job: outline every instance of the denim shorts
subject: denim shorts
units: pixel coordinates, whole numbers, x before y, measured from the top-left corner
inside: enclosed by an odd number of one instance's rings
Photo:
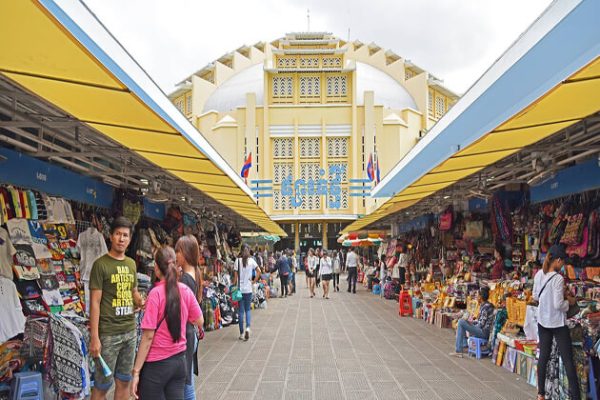
[[[132,380],[131,372],[135,361],[136,343],[137,341],[136,330],[126,333],[107,336],[100,336],[100,341],[102,346],[101,351],[102,357],[112,372],[111,377],[106,377],[102,372],[102,368],[97,361],[94,376],[94,386],[100,390],[105,391],[109,390],[113,382],[113,377],[124,382],[128,382]]]

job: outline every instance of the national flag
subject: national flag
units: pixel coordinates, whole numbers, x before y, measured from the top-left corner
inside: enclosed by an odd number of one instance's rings
[[[374,168],[373,163],[372,154],[370,154],[369,159],[367,166],[367,174],[370,181],[372,181],[375,179]]]
[[[379,182],[380,184],[381,179],[380,178],[380,173],[379,162],[377,154],[376,153],[375,166],[375,176],[377,185]]]
[[[242,168],[241,173],[241,177],[247,179],[251,168],[252,166],[252,157],[251,152],[250,152],[247,157]]]

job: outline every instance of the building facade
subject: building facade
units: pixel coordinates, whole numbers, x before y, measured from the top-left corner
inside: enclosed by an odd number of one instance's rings
[[[306,32],[289,34],[272,42],[245,46],[225,55],[182,81],[170,98],[236,171],[242,171],[244,164],[251,159],[247,182],[255,194],[259,205],[287,231],[289,238],[281,246],[305,249],[309,247],[332,246],[338,233],[342,227],[377,207],[377,200],[368,198],[370,190],[418,141],[427,131],[457,100],[457,95],[446,89],[438,79],[405,59],[374,44],[367,45],[357,41],[347,42],[326,33]]]

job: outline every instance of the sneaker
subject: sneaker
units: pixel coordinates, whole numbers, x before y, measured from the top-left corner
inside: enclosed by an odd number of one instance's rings
[[[242,332],[242,335],[241,333],[238,339],[241,340],[245,340],[245,339],[244,335],[245,336]]]
[[[251,331],[250,332],[250,328],[246,328],[244,335],[244,339],[245,341],[249,340]]]
[[[448,356],[459,358],[463,358],[464,356],[462,352],[453,352],[448,354],[450,355]]]

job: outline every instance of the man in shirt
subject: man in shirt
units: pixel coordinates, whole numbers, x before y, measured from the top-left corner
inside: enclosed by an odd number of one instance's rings
[[[100,354],[114,375],[116,386],[114,400],[125,400],[130,398],[130,382],[132,378],[131,372],[133,367],[136,343],[136,326],[134,308],[143,306],[143,301],[137,290],[137,268],[134,260],[124,255],[131,241],[132,227],[131,223],[124,216],[115,219],[111,227],[110,236],[111,246],[109,252],[95,261],[92,267],[89,284],[91,292],[90,313],[90,355],[97,360]],[[98,365],[96,369],[94,387],[92,391],[92,400],[106,400],[106,394],[112,385],[112,377],[107,377],[102,373],[103,369]]]
[[[288,278],[291,272],[288,260],[286,256],[286,252],[278,253],[277,263],[276,264],[276,268],[278,271],[281,283],[281,296],[284,298],[288,296],[288,289],[289,291],[288,282]]]
[[[479,298],[480,308],[478,320],[473,323],[461,318],[458,322],[456,335],[455,352],[449,354],[452,356],[462,358],[463,356],[463,347],[466,340],[466,333],[468,332],[471,338],[472,337],[488,340],[494,320],[494,306],[488,302],[489,296],[489,287],[482,287],[479,292]]]
[[[348,287],[347,291],[356,294],[357,272],[358,272],[359,256],[355,253],[353,247],[348,252],[346,258],[346,262],[345,264],[348,271]]]

